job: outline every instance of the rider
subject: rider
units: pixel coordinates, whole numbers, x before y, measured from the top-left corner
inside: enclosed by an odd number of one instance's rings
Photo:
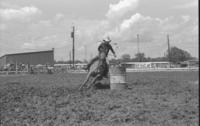
[[[111,41],[109,37],[107,37],[106,41],[104,38],[103,42],[99,45],[98,50],[99,51],[99,55],[98,55],[95,57],[90,61],[85,69],[88,69],[89,71],[90,66],[97,60],[101,57],[100,53],[101,55],[103,51],[105,55],[105,59],[107,57],[110,50],[111,50],[111,51],[113,54],[115,58],[116,56],[115,52],[110,44]]]

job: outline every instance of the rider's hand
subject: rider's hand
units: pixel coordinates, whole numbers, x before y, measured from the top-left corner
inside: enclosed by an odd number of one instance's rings
[[[115,53],[114,55],[115,59],[117,57]]]

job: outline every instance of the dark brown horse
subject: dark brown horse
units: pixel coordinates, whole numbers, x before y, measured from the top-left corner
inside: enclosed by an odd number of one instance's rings
[[[88,88],[89,88],[94,84],[95,84],[96,81],[99,80],[103,79],[103,77],[107,77],[108,71],[108,65],[106,61],[106,57],[105,53],[102,52],[99,56],[99,59],[97,60],[91,65],[86,78],[84,82],[81,85],[79,89],[79,90],[84,89],[82,88],[86,86]],[[92,81],[87,85],[87,83],[90,79]]]

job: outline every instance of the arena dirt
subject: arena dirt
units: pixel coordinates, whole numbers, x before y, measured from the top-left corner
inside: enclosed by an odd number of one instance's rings
[[[82,126],[103,126],[101,125],[110,126],[130,126],[134,125],[139,126],[155,126],[187,126],[185,125],[198,126],[198,119],[199,115],[198,111],[199,107],[198,100],[198,83],[198,73],[136,73],[132,74],[129,74],[127,80],[129,89],[120,91],[112,91],[108,88],[99,89],[98,86],[86,91],[78,92],[78,87],[86,75],[78,74],[74,75],[70,74],[38,75],[32,75],[16,77],[0,77],[0,88],[1,120],[1,126],[14,126],[12,125],[21,126],[63,126],[67,125]],[[195,81],[195,84],[190,83]]]

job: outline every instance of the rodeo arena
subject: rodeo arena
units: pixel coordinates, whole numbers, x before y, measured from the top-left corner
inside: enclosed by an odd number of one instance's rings
[[[88,63],[75,63],[75,55],[74,37],[75,39],[74,32],[74,26],[71,34],[73,46],[72,45],[73,59],[68,64],[64,63],[60,64],[55,63],[54,56],[54,49],[34,52],[29,52],[10,54],[6,54],[0,57],[0,75],[3,76],[15,75],[38,74],[45,74],[68,73],[87,73],[88,75],[83,83],[80,87],[80,89],[89,81],[90,77],[94,77],[93,81],[90,83],[94,83],[98,80],[102,80],[102,77],[105,77],[106,72],[110,75],[106,75],[112,89],[113,82],[115,89],[121,88],[120,86],[126,84],[126,73],[133,72],[147,72],[180,71],[199,71],[199,60],[190,60],[182,62],[178,64],[174,64],[168,61],[152,62],[120,62],[110,63],[106,58],[110,50],[116,58],[116,55],[114,49],[113,51],[112,46],[105,47],[108,45],[103,46],[105,42],[109,45],[111,41],[109,37],[103,39],[101,46],[98,47],[99,54],[97,62],[90,61],[92,65],[87,69]],[[107,51],[103,49],[108,47]],[[108,64],[107,67],[103,64]],[[138,33],[136,37],[139,37]],[[167,45],[169,46],[169,40]],[[117,84],[120,87],[116,87]],[[168,51],[169,49],[170,47],[168,47]],[[103,51],[99,51],[102,49]],[[107,71],[104,69],[108,69]]]
[[[116,53],[108,43],[112,40],[108,37],[99,45],[98,50],[99,54],[88,63],[75,63],[74,28],[72,34],[72,56],[69,63],[60,63],[55,61],[55,48],[47,50],[16,53],[10,54],[5,54],[0,57],[0,95],[1,117],[0,126],[10,126],[14,125],[19,126],[78,126],[154,126],[191,126],[198,126],[198,96],[199,79],[198,75],[199,69],[199,60],[187,60],[176,64],[169,61],[142,62],[138,61],[134,62],[122,61],[112,61],[107,59],[109,51],[117,58]]]

